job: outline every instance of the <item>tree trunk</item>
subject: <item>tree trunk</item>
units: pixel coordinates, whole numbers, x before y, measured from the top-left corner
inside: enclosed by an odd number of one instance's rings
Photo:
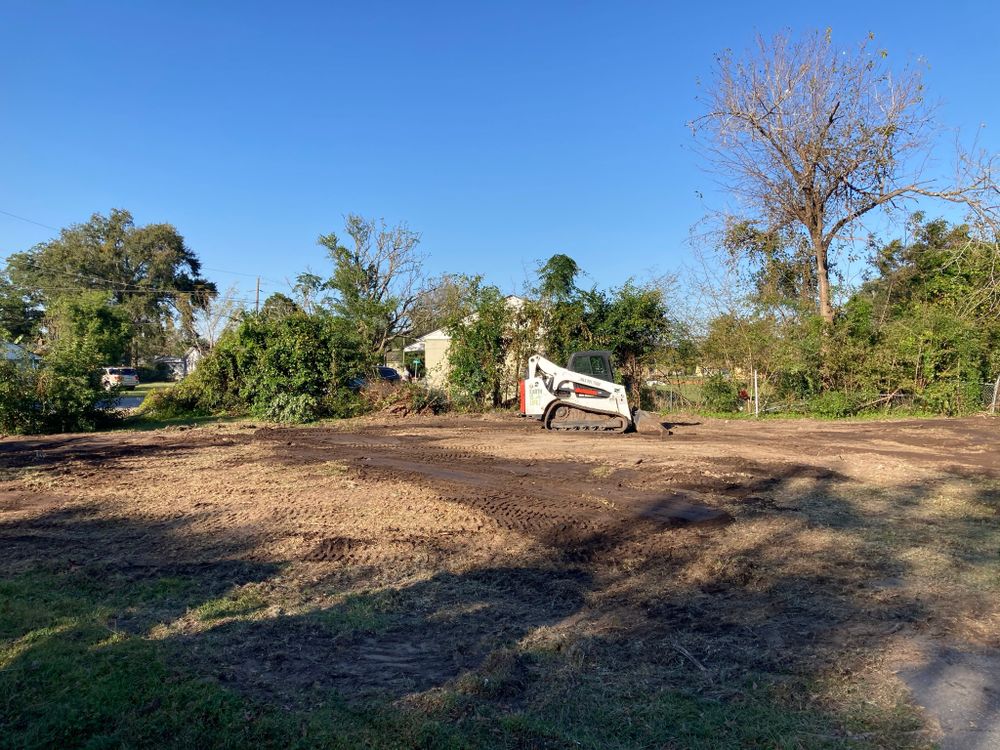
[[[813,242],[816,259],[818,291],[819,295],[819,314],[827,324],[833,324],[834,317],[831,296],[828,262],[828,248],[821,238],[814,238]]]

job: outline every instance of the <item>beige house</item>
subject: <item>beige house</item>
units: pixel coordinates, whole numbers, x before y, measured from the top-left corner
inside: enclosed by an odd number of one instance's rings
[[[404,351],[408,353],[423,352],[422,362],[425,373],[425,381],[428,386],[438,388],[443,388],[447,385],[448,369],[448,360],[451,338],[445,329],[439,328],[420,337],[413,343],[405,347]],[[509,307],[519,308],[525,303],[524,299],[515,295],[510,295],[505,298]]]

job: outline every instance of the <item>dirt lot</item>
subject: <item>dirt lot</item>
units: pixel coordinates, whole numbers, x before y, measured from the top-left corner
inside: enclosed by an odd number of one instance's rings
[[[16,697],[34,689],[46,699],[44,640],[62,638],[53,611],[71,610],[108,630],[86,648],[125,661],[135,643],[152,643],[169,670],[163,684],[194,679],[239,699],[246,725],[273,710],[301,718],[294,731],[309,744],[309,716],[333,704],[368,723],[360,741],[408,744],[421,732],[444,731],[453,744],[539,747],[898,746],[996,747],[1000,735],[1000,454],[997,421],[986,418],[858,423],[678,421],[668,437],[552,434],[511,416],[355,420],[321,427],[279,428],[244,423],[144,432],[0,440],[0,567],[11,601],[40,585],[62,587],[69,598],[7,607],[13,623],[0,636],[0,724],[28,743],[44,744],[66,728]],[[158,717],[168,700],[155,691],[128,704],[131,730]]]

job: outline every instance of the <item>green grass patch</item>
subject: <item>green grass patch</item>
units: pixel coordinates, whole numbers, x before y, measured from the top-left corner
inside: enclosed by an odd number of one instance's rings
[[[261,610],[267,606],[267,601],[264,596],[252,587],[245,587],[226,596],[206,602],[195,609],[193,613],[198,620],[209,621],[227,618],[239,618],[248,616]]]
[[[919,746],[919,718],[904,704],[889,713],[865,704],[863,691],[832,710],[811,699],[811,693],[830,693],[802,683],[781,686],[748,674],[745,685],[729,685],[727,699],[702,695],[705,684],[689,675],[672,686],[662,684],[662,673],[632,664],[590,660],[572,652],[523,649],[514,644],[498,645],[479,666],[402,706],[389,697],[351,704],[331,689],[318,686],[292,703],[236,690],[220,681],[217,669],[201,665],[197,652],[213,642],[166,627],[189,611],[210,628],[227,628],[226,619],[259,617],[272,602],[265,587],[249,582],[219,597],[198,573],[139,578],[104,571],[40,569],[0,579],[0,748],[242,748],[584,748],[595,750],[649,747],[717,748],[722,747],[812,748],[901,746],[899,738],[914,737],[909,746]],[[402,590],[387,589],[346,596],[331,607],[303,615],[340,634],[376,636],[396,627],[410,613]]]
[[[353,709],[331,692],[320,694],[315,710],[290,712],[281,707],[247,699],[189,665],[180,665],[169,643],[115,628],[120,612],[168,602],[180,606],[201,587],[197,581],[176,577],[160,578],[133,584],[97,576],[37,571],[0,580],[0,748],[186,748],[197,747],[230,748],[255,747],[273,748],[466,747],[460,732],[434,719],[381,705]],[[208,601],[195,609],[212,616],[248,611],[260,604],[260,595],[245,591],[233,596]]]
[[[134,395],[140,395],[144,396],[154,391],[158,391],[172,388],[177,384],[172,382],[145,382],[136,386],[130,393]]]
[[[315,619],[334,634],[366,633],[376,634],[385,632],[393,623],[393,613],[400,609],[398,593],[393,590],[382,591],[350,595],[335,607],[321,610],[314,615]]]

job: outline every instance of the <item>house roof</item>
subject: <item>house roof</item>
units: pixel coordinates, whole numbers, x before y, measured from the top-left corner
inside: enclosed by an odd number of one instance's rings
[[[27,356],[31,361],[36,362],[40,360],[38,356],[29,352],[19,345],[9,342],[3,340],[2,345],[4,354],[4,358],[11,361],[15,360],[19,360]]]

